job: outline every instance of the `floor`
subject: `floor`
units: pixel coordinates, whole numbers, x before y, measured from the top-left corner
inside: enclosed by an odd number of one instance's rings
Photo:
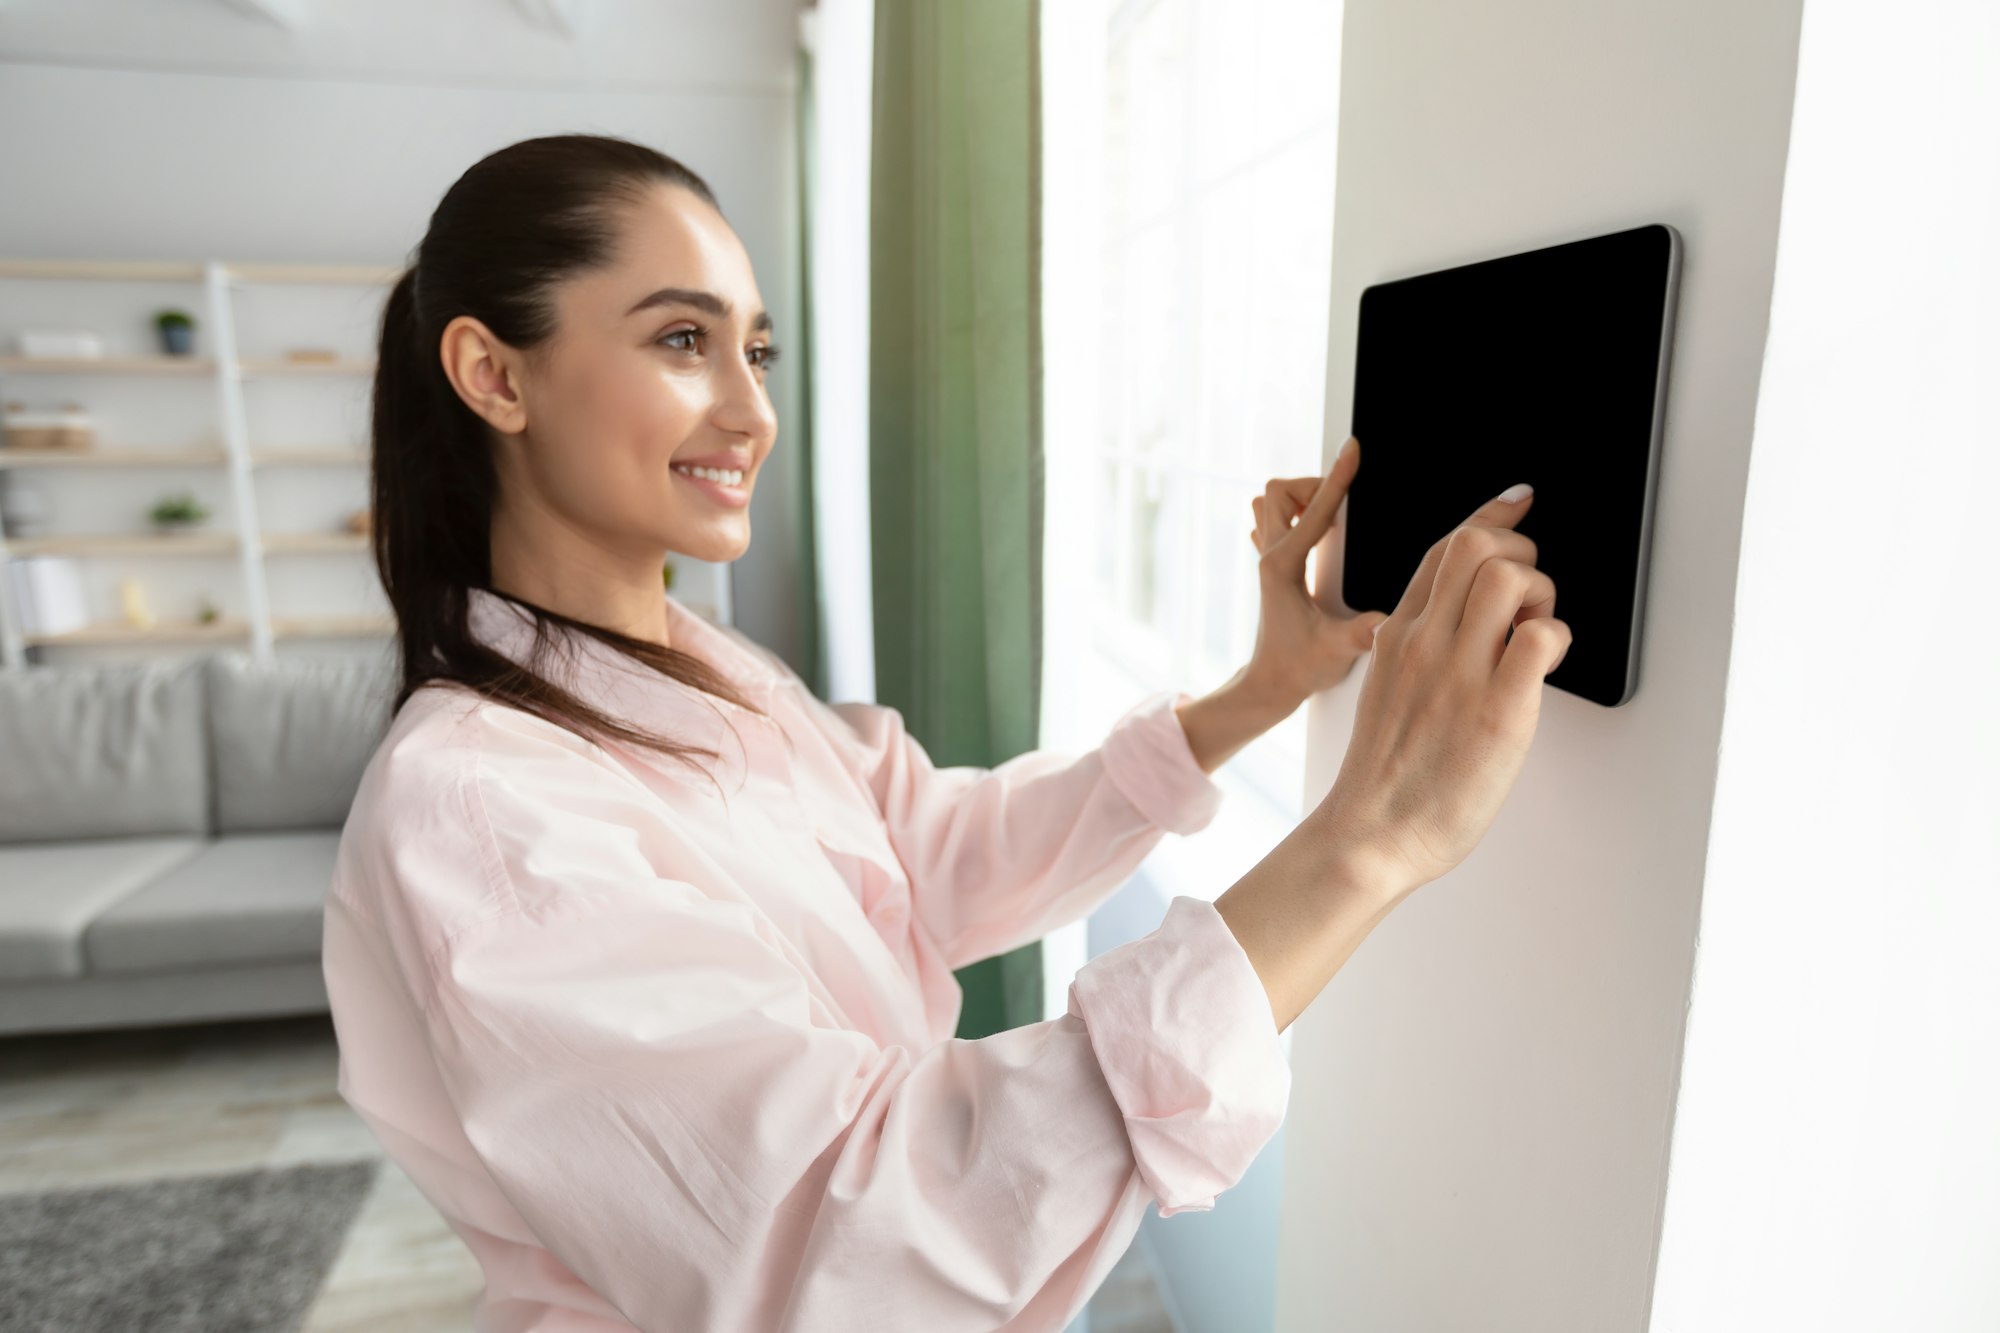
[[[381,1158],[380,1146],[336,1092],[337,1054],[330,1020],[317,1016],[137,1030],[0,1037],[0,1193],[127,1181],[319,1160]],[[478,1268],[455,1235],[394,1163],[385,1162],[375,1188],[363,1205],[299,1333],[464,1333],[480,1282]],[[1089,1307],[1089,1333],[1173,1333],[1150,1273],[1135,1249],[1121,1261]]]

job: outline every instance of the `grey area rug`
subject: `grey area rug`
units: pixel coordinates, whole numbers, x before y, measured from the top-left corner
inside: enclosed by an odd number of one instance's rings
[[[294,1328],[310,1305],[379,1168],[378,1160],[320,1163],[0,1197],[0,1328],[12,1333],[276,1333]]]

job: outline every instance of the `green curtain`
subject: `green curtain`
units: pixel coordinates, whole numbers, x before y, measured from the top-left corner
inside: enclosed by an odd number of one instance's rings
[[[876,0],[875,13],[871,204],[870,479],[876,689],[938,764],[992,766],[1038,744],[1043,468],[1039,283],[1039,40],[1037,0]],[[1042,973],[1039,943],[960,970],[965,1000],[958,1036],[979,1037],[1040,1018]]]

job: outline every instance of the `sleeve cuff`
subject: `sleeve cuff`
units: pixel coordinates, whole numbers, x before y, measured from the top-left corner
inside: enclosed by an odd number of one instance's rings
[[[1161,691],[1145,698],[1115,724],[1100,750],[1110,779],[1148,820],[1170,832],[1184,836],[1202,830],[1219,811],[1224,790],[1196,762],[1185,731],[1173,710],[1193,697],[1184,691]]]
[[[1069,987],[1068,1012],[1082,1019],[1113,1096],[1120,1107],[1140,1175],[1157,1200],[1159,1215],[1212,1209],[1217,1194],[1237,1183],[1282,1122],[1292,1076],[1262,983],[1227,924],[1210,902],[1182,895],[1171,900],[1162,925],[1150,934],[1109,951],[1088,962]]]

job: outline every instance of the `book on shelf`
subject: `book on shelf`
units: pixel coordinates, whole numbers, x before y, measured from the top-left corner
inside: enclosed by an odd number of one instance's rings
[[[76,561],[67,557],[43,555],[13,558],[6,563],[14,604],[18,608],[23,632],[29,634],[61,634],[84,628],[89,620],[79,567]]]

